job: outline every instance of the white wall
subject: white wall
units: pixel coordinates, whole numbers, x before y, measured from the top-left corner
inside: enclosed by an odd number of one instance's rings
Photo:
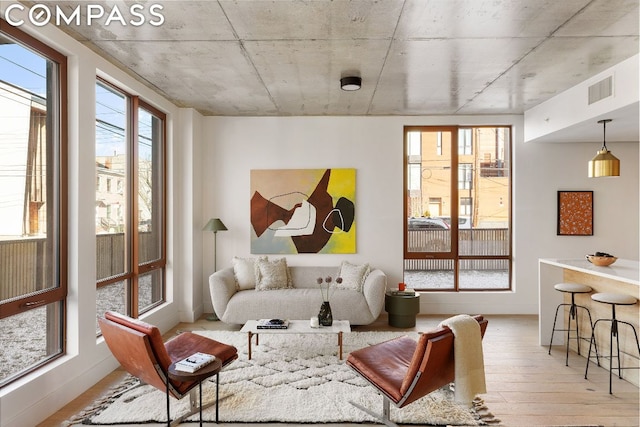
[[[428,313],[537,313],[537,260],[542,257],[579,257],[600,249],[628,259],[638,259],[638,143],[615,143],[609,148],[622,159],[622,177],[615,179],[587,179],[587,163],[598,148],[590,144],[523,144],[522,117],[489,116],[484,117],[289,117],[267,118],[211,117],[204,118],[204,134],[209,135],[202,152],[207,166],[203,170],[204,182],[222,183],[202,193],[205,216],[219,216],[230,230],[218,234],[218,269],[229,266],[232,256],[250,257],[249,173],[251,169],[350,167],[357,168],[356,182],[357,253],[352,255],[291,255],[286,258],[291,265],[338,265],[343,258],[355,262],[367,262],[387,273],[389,286],[401,281],[403,272],[403,249],[402,245],[403,215],[402,145],[404,125],[461,124],[512,124],[514,128],[514,292],[426,293],[421,299],[421,311]],[[556,236],[557,190],[595,190],[595,232],[593,237]],[[213,248],[205,243],[203,252],[204,282],[212,272]],[[205,310],[212,311],[210,297],[205,285]]]
[[[608,147],[621,161],[621,176],[608,178],[587,178],[587,165],[601,145],[597,143],[576,143],[554,144],[525,143],[519,147],[518,163],[515,167],[517,181],[515,198],[517,229],[516,248],[518,255],[514,262],[519,270],[518,276],[537,280],[538,268],[536,260],[540,258],[581,258],[596,251],[604,251],[625,259],[639,260],[639,142],[608,143]],[[556,236],[557,214],[557,190],[594,190],[594,236]]]
[[[421,301],[423,312],[448,314],[461,312],[502,313],[537,313],[537,261],[541,256],[581,257],[588,252],[603,250],[627,258],[638,259],[638,241],[627,236],[638,236],[638,143],[616,144],[610,148],[628,160],[622,177],[616,180],[588,180],[585,166],[596,148],[586,145],[523,144],[521,116],[476,117],[291,117],[269,118],[209,117],[204,119],[205,133],[209,137],[202,152],[207,166],[203,170],[204,181],[224,183],[202,194],[205,216],[219,216],[230,230],[218,234],[218,269],[229,266],[232,256],[250,256],[249,195],[249,173],[250,169],[349,167],[357,168],[356,217],[358,226],[357,253],[352,255],[289,255],[288,262],[293,265],[338,265],[343,258],[356,262],[368,262],[386,272],[390,286],[402,280],[403,269],[402,229],[403,225],[402,139],[403,125],[464,124],[512,124],[514,128],[514,293],[437,293],[424,295]],[[595,189],[595,235],[591,237],[556,237],[556,198],[558,189]],[[212,246],[205,245],[203,253],[204,282],[211,273]],[[615,222],[607,221],[607,207],[621,201],[625,201],[626,211],[611,209]],[[205,311],[213,310],[205,285]]]
[[[559,94],[533,107],[525,112],[525,141],[544,140],[557,143],[558,139],[584,129],[599,128],[596,124],[597,120],[602,118],[613,119],[614,123],[608,130],[607,134],[610,140],[616,140],[611,137],[619,130],[633,123],[631,119],[638,114],[639,85],[639,61],[640,55],[635,55]],[[609,77],[613,79],[613,94],[589,105],[589,87]],[[594,133],[590,141],[601,140],[602,133]],[[637,135],[638,128],[636,120],[633,134]],[[620,117],[626,119],[624,122],[619,121]],[[573,132],[566,132],[569,128]]]

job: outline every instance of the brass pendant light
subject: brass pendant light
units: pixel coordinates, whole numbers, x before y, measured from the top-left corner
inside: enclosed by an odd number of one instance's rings
[[[606,147],[606,123],[611,122],[613,119],[604,119],[597,122],[603,124],[603,147],[598,151],[596,156],[588,163],[588,177],[599,177],[620,176],[620,162]]]

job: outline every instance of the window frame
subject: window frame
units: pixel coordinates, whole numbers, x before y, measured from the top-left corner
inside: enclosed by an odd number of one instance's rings
[[[68,73],[66,56],[17,28],[0,19],[0,34],[14,41],[21,46],[57,64],[55,78],[55,89],[51,95],[53,99],[46,102],[54,108],[51,114],[47,114],[47,143],[52,145],[53,149],[46,148],[53,164],[54,171],[51,175],[52,183],[52,193],[54,200],[51,213],[51,222],[46,229],[54,234],[46,237],[52,239],[54,260],[52,264],[56,274],[52,276],[55,286],[10,299],[0,304],[0,320],[53,304],[59,304],[58,323],[59,351],[43,358],[40,362],[10,377],[3,386],[66,354],[66,298],[68,294],[68,184],[68,132],[67,79]]]
[[[96,84],[103,85],[126,98],[127,111],[125,112],[126,124],[125,132],[126,140],[127,164],[126,168],[127,182],[121,182],[122,190],[127,193],[127,208],[125,230],[125,241],[126,255],[125,260],[126,272],[96,280],[96,287],[99,288],[123,281],[129,284],[125,286],[125,314],[135,318],[148,311],[166,302],[167,228],[166,229],[167,195],[167,115],[143,100],[138,96],[130,93],[102,77],[96,76]],[[160,257],[151,261],[139,263],[138,200],[138,135],[138,109],[143,109],[162,120],[161,162],[160,167],[161,178],[160,183],[161,187],[160,222],[159,227],[161,231],[160,246]],[[141,310],[138,305],[139,299],[139,279],[142,275],[149,274],[160,269],[162,284],[162,298],[149,306],[145,307]]]
[[[440,260],[444,263],[448,260],[454,264],[452,270],[454,278],[453,288],[417,288],[415,289],[431,292],[457,292],[512,291],[513,267],[513,180],[513,125],[434,125],[432,126],[404,126],[403,131],[403,224],[403,266],[407,261],[420,260]],[[466,164],[460,161],[460,156],[468,156],[468,153],[460,154],[459,130],[469,130],[471,134],[476,128],[503,128],[509,130],[509,145],[508,156],[505,160],[509,163],[508,186],[509,203],[508,210],[508,228],[509,232],[508,255],[460,255],[459,250],[459,233],[460,201],[459,192],[466,190],[460,188],[460,165]],[[450,251],[418,252],[409,250],[408,226],[410,195],[408,184],[408,168],[410,164],[407,149],[407,134],[417,132],[435,132],[439,141],[443,132],[449,132],[451,136],[450,191],[450,199],[456,203],[451,203],[450,212],[451,223],[450,228]],[[460,262],[466,260],[508,260],[508,288],[460,288]],[[475,184],[472,180],[470,184],[472,189]],[[444,153],[437,153],[438,157]],[[472,197],[469,202],[474,202]],[[474,150],[471,148],[471,156]]]

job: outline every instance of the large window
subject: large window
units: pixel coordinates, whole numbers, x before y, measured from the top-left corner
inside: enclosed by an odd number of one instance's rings
[[[161,303],[165,300],[164,270],[165,264],[165,180],[164,152],[165,142],[165,115],[140,100],[103,81],[97,81],[96,86],[96,229],[97,255],[97,316],[101,316],[109,309],[136,317]]]
[[[5,385],[64,353],[63,325],[65,317],[66,277],[66,130],[66,114],[61,100],[65,99],[66,58],[34,39],[0,20],[0,386]]]
[[[510,161],[511,127],[485,126],[481,127],[405,127],[405,198],[404,281],[415,289],[452,291],[479,290],[511,290],[511,227],[510,202],[511,198]]]

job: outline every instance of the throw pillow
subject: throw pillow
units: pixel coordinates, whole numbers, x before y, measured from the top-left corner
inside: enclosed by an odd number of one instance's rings
[[[255,263],[255,270],[256,290],[261,290],[282,289],[292,287],[290,276],[285,258],[280,258],[271,261],[264,259],[258,259]]]
[[[254,289],[256,284],[255,277],[255,258],[243,258],[233,257],[232,262],[237,289],[240,290]],[[268,259],[264,256],[257,259]]]
[[[342,279],[342,283],[335,283],[335,287],[338,289],[354,290],[362,292],[364,282],[370,271],[369,264],[355,265],[343,260],[338,274]]]

